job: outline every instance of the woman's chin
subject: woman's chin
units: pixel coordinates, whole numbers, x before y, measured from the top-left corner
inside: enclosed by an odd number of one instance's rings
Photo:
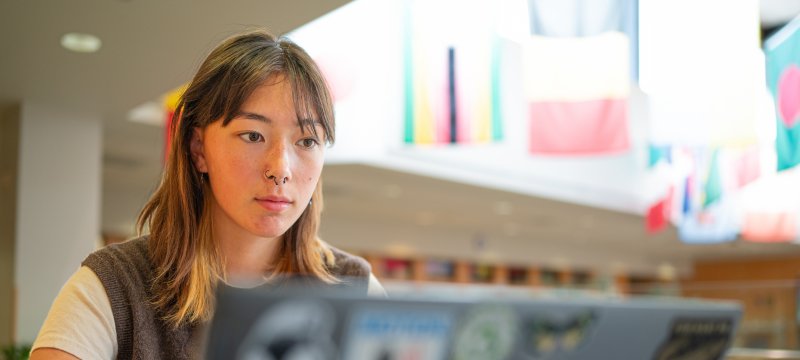
[[[255,236],[266,238],[276,238],[281,236],[289,229],[287,228],[265,227],[255,228],[252,232]]]

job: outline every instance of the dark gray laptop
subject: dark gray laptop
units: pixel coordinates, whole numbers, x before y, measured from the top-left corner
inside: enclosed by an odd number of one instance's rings
[[[740,306],[732,303],[716,303],[685,300],[644,299],[628,300],[594,298],[580,299],[488,299],[484,297],[456,298],[452,296],[415,296],[383,298],[370,298],[322,288],[245,289],[221,288],[218,294],[217,308],[208,333],[205,355],[207,359],[276,360],[323,359],[362,360],[435,360],[446,359],[467,360],[518,359],[522,360],[555,359],[646,360],[678,359],[687,360],[722,359],[731,342],[741,314]]]

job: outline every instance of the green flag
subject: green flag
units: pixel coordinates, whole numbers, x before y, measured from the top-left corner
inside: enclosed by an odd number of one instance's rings
[[[776,114],[777,129],[776,146],[778,171],[788,169],[800,163],[800,126],[796,126],[800,118],[800,30],[800,18],[797,18],[767,40],[765,44],[767,84],[774,99]]]
[[[705,193],[705,198],[703,204],[706,207],[719,200],[722,195],[722,181],[719,168],[719,150],[715,149],[712,154],[712,158],[710,162],[708,178],[707,178],[704,189]]]

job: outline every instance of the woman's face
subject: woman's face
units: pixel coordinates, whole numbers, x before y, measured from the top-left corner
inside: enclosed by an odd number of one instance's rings
[[[309,131],[304,131],[299,125],[292,96],[291,84],[282,77],[277,79],[271,78],[252,93],[232,120],[224,127],[221,118],[202,129],[196,129],[192,140],[191,151],[197,171],[207,173],[215,204],[214,221],[222,227],[245,231],[259,237],[275,238],[286,232],[307,207],[317,184],[322,170],[324,153],[324,131],[314,118],[302,121],[314,121],[319,138]]]

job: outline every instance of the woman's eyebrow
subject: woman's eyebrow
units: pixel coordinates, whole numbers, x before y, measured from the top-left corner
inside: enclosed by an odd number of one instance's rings
[[[300,119],[298,122],[298,126],[301,127],[313,127],[318,125],[324,127],[322,122],[318,120],[311,118],[307,118],[305,119]]]
[[[241,111],[234,117],[234,119],[239,118],[255,120],[261,121],[268,124],[272,123],[271,119],[263,115],[256,113]],[[311,118],[306,118],[298,120],[298,127],[304,128],[308,128],[318,126],[324,127],[324,124],[319,120]]]
[[[261,121],[267,123],[272,123],[271,119],[268,118],[260,114],[249,112],[240,112],[233,118],[240,118],[256,120]]]

